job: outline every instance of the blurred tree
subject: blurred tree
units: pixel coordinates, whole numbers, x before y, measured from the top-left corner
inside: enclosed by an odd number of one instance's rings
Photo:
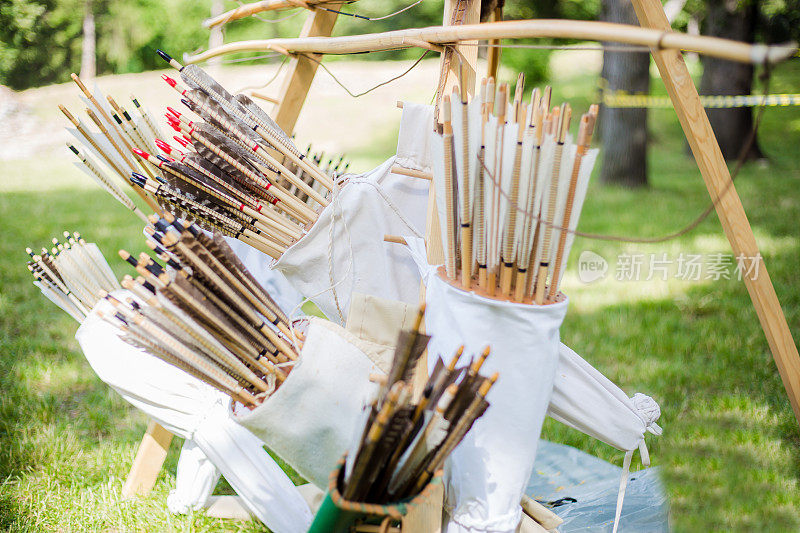
[[[603,106],[599,118],[598,131],[603,147],[603,159],[601,169],[601,181],[631,187],[643,186],[647,184],[647,144],[648,140],[646,108],[611,108]],[[608,91],[625,91],[631,93],[648,93],[650,81],[649,71],[650,59],[650,52],[604,51],[601,76]],[[601,19],[610,22],[630,24],[638,24],[633,8],[629,0],[603,0],[602,4]]]
[[[82,53],[84,41],[84,24],[90,22],[86,12],[93,13],[96,37],[95,44],[96,74],[135,72],[164,66],[153,52],[158,46],[173,50],[178,54],[205,46],[209,35],[199,25],[209,14],[210,0],[93,0],[90,12],[86,0],[0,0],[0,83],[18,89],[51,83],[68,81],[70,72],[80,72],[82,65]]]
[[[82,24],[83,0],[3,0],[0,6],[0,83],[18,89],[40,84],[66,80],[70,70],[78,70],[80,59],[80,39]]]
[[[702,28],[704,34],[741,41],[750,42],[754,41],[758,17],[758,5],[756,0],[706,0],[705,13]],[[700,93],[712,95],[746,95],[752,92],[754,69],[752,65],[712,58],[703,56],[702,60],[703,66],[703,73],[700,85]],[[745,148],[753,127],[753,118],[752,109],[748,107],[707,109],[708,116],[726,161],[737,159]],[[748,160],[764,157],[757,141],[750,144],[749,151],[743,156]]]
[[[527,19],[553,19],[564,18],[576,20],[596,20],[600,11],[600,0],[506,0],[504,7],[504,20]],[[501,64],[509,67],[514,73],[514,80],[509,80],[515,83],[517,71],[525,73],[526,79],[526,85],[529,89],[548,80],[549,76],[548,68],[553,50],[541,49],[507,48],[502,51]],[[515,40],[513,44],[534,44],[539,45],[568,44],[565,40],[540,39],[532,40]]]
[[[85,80],[89,80],[95,77],[96,73],[96,35],[92,0],[86,0],[84,16],[82,28],[82,43],[81,58],[80,77]]]

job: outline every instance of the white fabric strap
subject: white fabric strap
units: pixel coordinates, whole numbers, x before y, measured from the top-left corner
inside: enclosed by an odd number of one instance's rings
[[[630,467],[633,454],[633,450],[626,452],[624,459],[616,507],[614,522],[612,533],[617,533],[620,518],[629,475]]]

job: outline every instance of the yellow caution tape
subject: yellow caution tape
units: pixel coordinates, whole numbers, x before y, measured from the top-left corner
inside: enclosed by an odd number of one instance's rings
[[[701,102],[705,108],[729,108],[765,106],[800,106],[800,94],[773,94],[771,95],[718,95],[714,96],[706,95],[700,95]],[[601,101],[605,106],[613,108],[672,108],[671,99],[667,96],[654,96],[643,94],[631,94],[624,91],[606,91],[601,91]]]

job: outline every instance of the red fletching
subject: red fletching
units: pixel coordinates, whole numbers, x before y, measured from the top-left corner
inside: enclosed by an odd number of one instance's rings
[[[157,146],[165,153],[171,156],[174,151],[178,155],[182,155],[184,154],[164,141],[160,139],[155,140]]]
[[[181,146],[186,147],[189,145],[190,141],[184,137],[182,137],[175,135],[177,136],[173,136],[173,139],[181,145]]]
[[[137,155],[147,160],[149,160],[150,156],[150,154],[146,152],[136,148],[133,148],[132,151]]]
[[[173,88],[177,86],[177,81],[172,78],[164,74],[162,74],[162,79],[169,84]]]
[[[167,108],[168,112],[169,112],[174,115],[174,116],[179,118],[181,115],[182,114],[171,107],[168,106]]]

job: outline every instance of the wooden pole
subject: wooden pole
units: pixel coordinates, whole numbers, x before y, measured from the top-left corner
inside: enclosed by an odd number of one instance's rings
[[[130,471],[122,488],[122,497],[127,499],[137,495],[142,496],[146,495],[152,490],[167,454],[173,435],[167,430],[156,422],[151,420],[139,446]]]
[[[496,78],[498,73],[501,50],[499,46],[500,42],[500,39],[492,39],[487,43],[490,45],[487,51],[487,77]],[[493,17],[492,22],[498,22],[503,20],[503,7],[496,7],[492,16]]]
[[[732,183],[730,174],[697,91],[680,52],[676,50],[667,50],[654,47],[652,53],[711,197],[716,203],[717,214],[735,255],[756,261],[757,275],[753,280],[751,276],[744,275],[744,281],[765,334],[796,417],[800,422],[800,357],[770,278],[760,254],[754,235],[739,197]],[[640,23],[645,27],[669,32],[669,23],[659,0],[633,0],[633,5]]]
[[[316,61],[304,56],[294,56],[290,61],[288,72],[283,82],[279,98],[279,103],[272,116],[280,128],[289,135],[292,135],[298,118],[317,70],[320,56],[313,57]],[[327,11],[311,8],[310,12],[298,38],[321,37],[329,37],[332,31],[338,15]]]
[[[318,37],[283,38],[234,42],[186,58],[188,63],[204,61],[216,56],[246,51],[285,50],[289,52],[310,53],[349,54],[415,47],[428,48],[432,45],[447,45],[460,42],[493,39],[550,38],[566,38],[589,41],[611,42],[696,52],[713,57],[747,63],[775,63],[790,58],[797,50],[796,44],[766,46],[750,44],[721,38],[693,35],[607,22],[543,19],[539,20],[518,20],[458,26],[437,26],[358,35],[324,38]]]

